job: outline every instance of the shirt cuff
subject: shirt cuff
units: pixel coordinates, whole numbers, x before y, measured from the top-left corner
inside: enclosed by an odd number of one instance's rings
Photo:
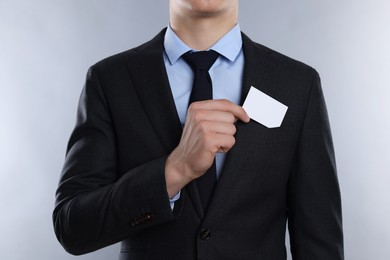
[[[174,197],[170,199],[170,203],[171,209],[172,210],[174,209],[174,205],[176,201],[180,198],[180,192],[181,194],[180,190]]]

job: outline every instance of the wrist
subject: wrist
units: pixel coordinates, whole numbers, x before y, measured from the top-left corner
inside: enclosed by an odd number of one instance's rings
[[[180,159],[178,159],[172,154],[170,155],[169,155],[166,161],[165,168],[165,175],[167,190],[169,197],[170,198],[171,198],[177,194],[181,189],[193,180],[189,174],[186,174],[188,168],[186,167],[184,163],[182,163]]]

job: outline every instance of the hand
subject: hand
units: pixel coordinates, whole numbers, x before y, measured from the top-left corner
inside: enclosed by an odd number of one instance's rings
[[[233,146],[235,142],[234,134],[236,133],[236,128],[234,124],[238,119],[244,122],[249,122],[250,119],[243,108],[227,100],[206,100],[192,103],[188,109],[187,116],[181,139],[179,144],[169,156],[167,160],[165,169],[168,192],[170,196],[174,195],[189,182],[203,175],[211,166],[217,152],[228,152]]]

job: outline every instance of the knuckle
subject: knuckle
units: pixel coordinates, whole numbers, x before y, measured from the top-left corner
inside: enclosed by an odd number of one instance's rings
[[[198,106],[197,102],[194,102],[190,104],[188,108],[188,111],[193,111],[197,110]]]
[[[232,137],[232,144],[234,145],[236,143],[236,139],[233,135]]]
[[[228,117],[229,122],[235,123],[234,122],[236,121],[236,117],[231,113],[230,112],[228,116],[229,118]]]
[[[194,103],[191,103],[188,107],[188,111],[192,111],[194,108]]]
[[[237,131],[237,129],[235,125],[233,124],[231,126],[231,130],[233,136]]]
[[[201,120],[201,112],[199,111],[195,111],[197,112],[193,112],[192,115],[193,120],[197,121],[198,122],[202,121]]]
[[[210,150],[212,153],[213,154],[217,153],[219,150],[219,146],[215,145],[214,145],[210,147]]]
[[[193,120],[199,123],[202,122],[204,122],[207,116],[207,111],[201,110],[197,110],[193,112],[192,115]]]
[[[222,99],[221,101],[223,104],[223,105],[227,106],[231,104],[231,102],[230,101],[226,99]]]
[[[198,115],[201,119],[205,119],[207,117],[208,113],[208,111],[206,110],[199,110],[197,114],[198,114]]]
[[[231,136],[230,141],[230,148],[234,145],[236,141],[235,138],[236,137]]]

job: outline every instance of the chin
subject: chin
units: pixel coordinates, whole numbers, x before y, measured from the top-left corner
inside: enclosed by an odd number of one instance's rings
[[[232,0],[184,0],[182,1],[186,2],[187,7],[191,9],[190,11],[198,14],[201,15],[209,16],[215,14],[222,13],[230,8],[234,8],[236,1]]]

